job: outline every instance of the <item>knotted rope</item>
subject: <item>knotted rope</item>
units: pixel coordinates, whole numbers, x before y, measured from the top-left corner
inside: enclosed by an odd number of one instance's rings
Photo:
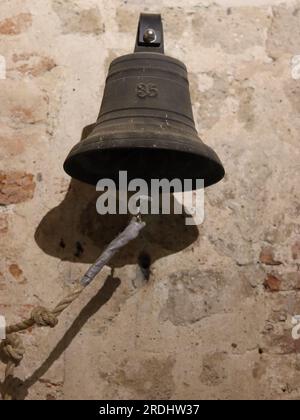
[[[15,367],[19,365],[23,358],[25,351],[21,338],[16,333],[26,330],[34,326],[54,328],[58,323],[58,316],[75,301],[83,291],[92,281],[101,270],[120,249],[137,237],[140,231],[146,225],[138,218],[133,218],[125,230],[118,235],[107,247],[96,261],[87,271],[80,281],[80,285],[57,304],[53,310],[49,310],[43,307],[39,306],[33,309],[29,318],[22,321],[16,324],[12,325],[6,327],[6,339],[1,342],[0,349],[4,357],[7,361],[4,384],[3,399],[8,400],[13,399],[12,392],[10,388],[14,373]]]

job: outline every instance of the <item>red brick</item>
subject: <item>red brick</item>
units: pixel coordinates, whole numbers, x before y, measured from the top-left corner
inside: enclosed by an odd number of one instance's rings
[[[9,266],[9,270],[13,277],[16,277],[14,278],[18,279],[22,276],[23,272],[19,266],[17,265],[19,264],[12,264]]]
[[[44,56],[40,56],[33,53],[29,54],[25,53],[23,54],[14,54],[12,58],[16,65],[15,69],[19,72],[26,75],[39,76],[44,73],[52,70],[56,65],[53,59]]]
[[[8,232],[8,224],[7,215],[0,215],[0,233],[4,234]]]
[[[15,204],[27,201],[33,198],[35,187],[34,177],[32,174],[28,174],[24,172],[6,172],[0,171],[0,205],[4,205]]]
[[[14,16],[0,21],[0,34],[7,35],[17,35],[27,30],[32,24],[32,15],[29,13],[21,13],[19,14]]]
[[[298,240],[292,245],[291,249],[292,251],[292,258],[295,260],[300,259],[300,240]]]
[[[268,274],[265,280],[264,284],[265,288],[273,292],[277,292],[280,291],[281,284],[282,280],[277,277],[271,274]]]
[[[274,259],[274,255],[273,250],[271,247],[264,247],[261,251],[260,256],[259,258],[261,263],[268,265],[278,265],[283,264],[279,261],[277,261]]]

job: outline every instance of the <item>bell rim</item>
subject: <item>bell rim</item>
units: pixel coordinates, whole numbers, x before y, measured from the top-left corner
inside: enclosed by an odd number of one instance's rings
[[[105,136],[95,136],[82,141],[76,144],[70,152],[64,163],[64,170],[72,177],[86,183],[93,185],[97,184],[98,180],[104,178],[101,175],[97,181],[89,179],[92,177],[85,170],[85,174],[82,167],[79,168],[79,159],[92,153],[94,159],[97,153],[99,157],[99,164],[101,161],[101,152],[110,151],[111,153],[129,150],[141,150],[161,153],[174,152],[183,155],[189,156],[199,160],[199,165],[208,163],[211,167],[211,171],[202,178],[200,175],[201,170],[199,167],[199,176],[185,176],[186,179],[208,179],[205,183],[205,188],[217,183],[223,179],[225,175],[225,170],[216,152],[200,140],[188,139],[169,139],[164,137],[160,138],[149,137],[146,142],[141,140],[141,137],[125,136],[118,138],[111,137],[104,139]],[[184,145],[185,150],[181,149]],[[205,172],[202,168],[202,174]],[[153,176],[154,179],[159,177]],[[175,175],[172,179],[177,178]]]

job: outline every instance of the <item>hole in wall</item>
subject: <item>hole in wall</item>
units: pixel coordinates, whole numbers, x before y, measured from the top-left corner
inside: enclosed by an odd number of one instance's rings
[[[145,280],[149,280],[151,273],[151,257],[148,253],[144,252],[143,252],[139,255],[138,259],[138,263]]]

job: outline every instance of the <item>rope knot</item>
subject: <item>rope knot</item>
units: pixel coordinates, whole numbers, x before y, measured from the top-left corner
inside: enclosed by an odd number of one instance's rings
[[[31,318],[38,326],[43,327],[50,326],[48,327],[53,328],[57,325],[58,321],[57,317],[50,311],[43,307],[37,307],[33,309],[31,314]]]
[[[6,339],[2,342],[1,347],[2,351],[5,356],[16,364],[19,364],[23,358],[25,351],[21,338],[16,334],[9,334]]]

